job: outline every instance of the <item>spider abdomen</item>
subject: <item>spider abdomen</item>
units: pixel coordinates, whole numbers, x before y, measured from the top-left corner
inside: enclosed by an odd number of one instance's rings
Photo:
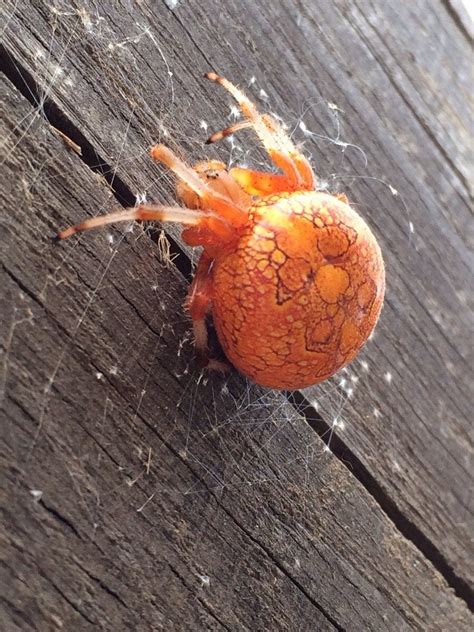
[[[219,339],[228,358],[237,369],[258,383],[272,388],[291,389],[302,388],[326,379],[352,360],[372,332],[382,308],[385,284],[384,264],[378,244],[368,225],[347,203],[331,195],[312,191],[279,194],[260,199],[249,211],[249,222],[243,229],[235,248],[216,258],[213,273],[213,316]]]

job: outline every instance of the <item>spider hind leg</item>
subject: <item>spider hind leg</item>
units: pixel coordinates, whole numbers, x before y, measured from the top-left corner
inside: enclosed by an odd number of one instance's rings
[[[191,285],[189,289],[186,301],[186,307],[192,319],[195,344],[195,352],[198,365],[202,368],[224,372],[230,370],[230,365],[224,362],[210,358],[208,343],[208,334],[205,320],[207,314],[211,313],[212,297],[212,271],[213,259],[204,252],[201,256]]]

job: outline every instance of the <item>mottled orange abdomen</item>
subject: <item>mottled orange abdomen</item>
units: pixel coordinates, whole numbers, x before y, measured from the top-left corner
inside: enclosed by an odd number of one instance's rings
[[[249,221],[242,230],[236,246],[231,252],[225,251],[216,257],[213,272],[213,316],[219,339],[227,356],[234,366],[257,383],[273,388],[294,389],[308,386],[328,378],[353,359],[374,328],[382,307],[385,285],[384,264],[379,246],[368,225],[348,204],[331,195],[313,191],[276,194],[262,198],[249,210]]]

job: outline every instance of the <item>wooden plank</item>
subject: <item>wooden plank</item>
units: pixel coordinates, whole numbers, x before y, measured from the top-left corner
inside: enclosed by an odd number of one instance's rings
[[[132,233],[113,231],[114,245],[103,232],[58,249],[46,239],[60,219],[71,220],[79,206],[84,213],[95,204],[110,206],[109,191],[7,82],[3,82],[1,98],[6,139],[6,189],[2,191],[2,209],[15,209],[5,217],[2,320],[10,325],[4,336],[4,375],[2,468],[8,496],[2,501],[3,529],[2,629],[161,629],[319,629],[469,629],[472,621],[464,602],[453,595],[443,578],[399,532],[370,496],[287,403],[285,397],[249,389],[236,375],[223,388],[218,375],[196,386],[196,375],[185,378],[191,351],[176,357],[175,342],[185,339],[189,326],[179,311],[186,287],[178,271],[159,265],[155,245],[137,227]]]
[[[201,74],[212,66],[243,83],[253,75],[257,78],[256,95],[262,86],[269,97],[259,100],[297,124],[305,105],[311,106],[303,118],[307,128],[332,139],[337,136],[333,112],[324,102],[337,103],[343,136],[331,145],[300,133],[324,181],[346,190],[379,234],[388,264],[387,304],[374,341],[362,358],[370,367],[368,375],[357,362],[351,369],[359,384],[344,414],[345,428],[334,428],[344,445],[411,527],[405,533],[420,544],[463,595],[473,576],[473,557],[466,554],[473,525],[469,470],[472,452],[469,416],[471,406],[469,370],[473,357],[465,343],[466,323],[470,321],[467,280],[472,261],[466,248],[471,218],[466,183],[469,165],[466,150],[468,112],[466,108],[468,43],[463,31],[442,4],[404,2],[394,11],[388,4],[350,3],[333,3],[245,3],[182,3],[171,12],[166,6],[145,3],[137,7],[115,3],[101,13],[86,2],[67,12],[13,3],[5,40],[16,60],[35,77],[45,93],[112,169],[119,189],[144,193],[154,199],[172,200],[170,180],[150,164],[145,148],[159,139],[183,148],[194,157],[202,157],[200,121],[215,129],[228,119],[227,98],[201,82]],[[316,401],[329,426],[340,409],[340,393],[331,385],[329,393],[318,388],[306,394],[308,402]],[[368,161],[367,167],[358,150],[341,147],[340,140],[360,145]],[[263,160],[254,140],[249,140],[254,162]],[[211,150],[210,154],[228,158],[228,146]],[[389,179],[398,196],[372,178]],[[244,14],[250,28],[240,26]],[[237,140],[245,152],[247,139]]]
[[[55,13],[44,7],[32,18],[33,7],[22,12],[28,30],[14,16],[8,21],[7,40],[11,50],[40,83],[44,76],[47,92],[113,168],[130,191],[144,191],[161,200],[167,177],[150,187],[156,176],[143,149],[166,130],[198,158],[199,124],[201,118],[217,128],[225,118],[224,98],[196,80],[213,59],[219,59],[220,69],[233,78],[255,76],[287,119],[301,111],[305,96],[318,94],[311,82],[316,76],[326,98],[343,108],[346,139],[363,140],[371,171],[346,150],[342,164],[340,150],[307,144],[318,158],[322,175],[362,173],[387,177],[402,192],[417,231],[409,244],[399,201],[378,188],[353,181],[350,192],[378,227],[388,251],[391,285],[384,319],[367,357],[371,368],[368,378],[357,364],[352,370],[360,379],[343,433],[335,429],[356,458],[403,514],[434,547],[456,579],[467,582],[472,571],[468,550],[473,507],[467,494],[472,441],[468,433],[469,385],[466,369],[470,360],[464,341],[467,312],[465,283],[469,262],[465,245],[469,215],[466,191],[462,131],[466,124],[463,111],[446,119],[454,104],[438,105],[422,76],[432,77],[433,68],[410,77],[422,65],[410,65],[394,80],[393,73],[407,61],[400,57],[392,63],[383,43],[391,38],[386,29],[378,35],[383,16],[396,33],[402,24],[420,27],[407,5],[389,20],[369,6],[337,4],[337,10],[302,5],[297,16],[286,15],[290,5],[281,5],[279,17],[269,5],[262,11],[247,6],[253,31],[234,28],[243,13],[240,5],[230,3],[220,14],[211,3],[204,5],[185,4],[171,13],[163,7],[142,7],[138,22],[126,6],[99,16],[92,9]],[[443,68],[463,67],[464,43],[440,6],[420,7],[427,24],[442,23],[447,43],[438,48],[445,55],[449,43],[453,57]],[[323,107],[304,118],[308,128],[334,135],[329,112]],[[340,397],[333,392],[317,398],[328,420],[340,407]],[[405,49],[427,65],[431,59],[420,39],[412,38]],[[298,71],[299,97],[288,104],[288,95],[294,95],[295,77],[288,70]],[[314,58],[309,59],[301,34],[314,46]],[[368,67],[376,93],[364,84]],[[85,204],[75,218],[100,205]],[[160,51],[175,74],[169,79]],[[394,376],[390,388],[383,378],[389,371]],[[434,124],[440,106],[442,127]],[[421,86],[422,103],[412,87]],[[340,41],[352,55],[342,55]],[[257,58],[263,49],[265,64]],[[136,305],[137,298],[130,294],[129,301]],[[436,79],[442,87],[447,77]],[[378,208],[388,208],[383,217]],[[446,211],[454,204],[456,213]]]

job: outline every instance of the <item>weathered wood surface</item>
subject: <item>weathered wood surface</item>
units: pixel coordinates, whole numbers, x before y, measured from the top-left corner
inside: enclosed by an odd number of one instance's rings
[[[166,5],[115,3],[98,13],[91,3],[52,7],[12,2],[4,34],[7,74],[28,95],[19,77],[38,83],[50,121],[82,145],[84,162],[67,147],[7,81],[3,99],[8,130],[5,240],[4,348],[5,462],[8,494],[3,522],[7,527],[5,629],[89,628],[188,629],[468,629],[473,622],[461,598],[471,598],[472,566],[471,454],[468,325],[469,221],[467,135],[468,45],[463,26],[441,3],[403,3],[393,15],[388,3],[290,3],[246,4],[184,3],[171,12]],[[345,189],[379,233],[387,257],[389,289],[382,321],[364,357],[370,372],[357,363],[350,372],[360,379],[332,444],[341,460],[324,451],[324,444],[282,397],[261,394],[234,375],[222,394],[220,377],[196,387],[197,375],[185,373],[192,356],[189,344],[175,356],[190,327],[180,310],[186,284],[178,271],[159,267],[156,247],[139,228],[113,248],[102,233],[53,249],[46,238],[58,227],[118,202],[88,166],[102,161],[112,167],[116,192],[129,204],[138,190],[157,200],[170,193],[169,181],[149,163],[145,147],[160,139],[183,146],[194,159],[202,155],[200,120],[217,129],[228,116],[227,98],[199,79],[211,67],[244,84],[253,74],[268,94],[272,109],[294,123],[311,98],[315,102],[303,118],[308,129],[334,138],[334,122],[320,96],[343,109],[341,140],[361,145],[368,159],[367,168],[358,151],[305,138],[322,178]],[[318,396],[320,413],[330,426],[342,392],[334,387],[321,399],[321,389],[304,393],[310,403]],[[400,192],[411,216],[406,217],[401,199],[373,180],[331,179],[331,173],[385,178]],[[253,160],[263,159],[253,140],[238,139],[252,148]],[[213,151],[225,159],[228,145]],[[43,491],[36,504],[30,490]],[[409,239],[408,220],[416,230]]]

